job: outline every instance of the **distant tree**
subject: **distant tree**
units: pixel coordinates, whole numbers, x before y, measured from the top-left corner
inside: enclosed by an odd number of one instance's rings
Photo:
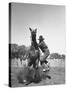
[[[62,55],[62,59],[65,59],[65,55],[63,53]]]
[[[19,46],[18,53],[19,58],[20,58],[25,55],[26,51],[26,47],[23,45],[21,46]]]
[[[18,58],[18,45],[16,44],[11,44],[11,48],[10,46],[11,50],[10,49],[11,53],[10,52],[11,56],[11,60],[13,58]]]
[[[50,59],[65,59],[65,55],[61,55],[57,53],[53,53],[51,54],[50,55]]]

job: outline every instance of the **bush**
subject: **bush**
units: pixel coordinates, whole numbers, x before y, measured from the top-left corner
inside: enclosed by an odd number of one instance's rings
[[[26,47],[24,45],[20,46],[19,46],[16,44],[9,44],[9,58],[11,59],[15,58],[19,58],[23,55],[25,55],[26,51]]]

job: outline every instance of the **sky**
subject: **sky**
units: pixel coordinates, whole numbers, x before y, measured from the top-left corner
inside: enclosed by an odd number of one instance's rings
[[[53,5],[48,5],[36,4],[32,4],[16,3],[12,3],[11,12],[11,43],[15,43],[19,45],[25,45],[27,46],[31,45],[31,40],[30,38],[31,34],[29,28],[30,26],[33,29],[37,28],[37,42],[39,42],[38,39],[40,35],[44,35],[42,36],[46,39],[44,40],[48,47],[51,53],[56,53],[54,52],[63,53],[65,54],[66,52],[66,39],[65,24],[65,6]]]

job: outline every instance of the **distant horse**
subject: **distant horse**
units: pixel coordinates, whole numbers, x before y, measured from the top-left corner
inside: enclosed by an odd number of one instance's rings
[[[33,68],[38,68],[38,66],[40,58],[40,53],[36,39],[36,35],[37,29],[32,30],[30,27],[29,29],[31,33],[31,46],[29,52],[29,61],[28,66],[34,65],[33,66]]]

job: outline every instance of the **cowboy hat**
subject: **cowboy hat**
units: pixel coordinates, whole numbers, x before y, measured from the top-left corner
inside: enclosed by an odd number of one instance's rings
[[[44,39],[42,35],[40,35],[38,40],[44,40]]]

